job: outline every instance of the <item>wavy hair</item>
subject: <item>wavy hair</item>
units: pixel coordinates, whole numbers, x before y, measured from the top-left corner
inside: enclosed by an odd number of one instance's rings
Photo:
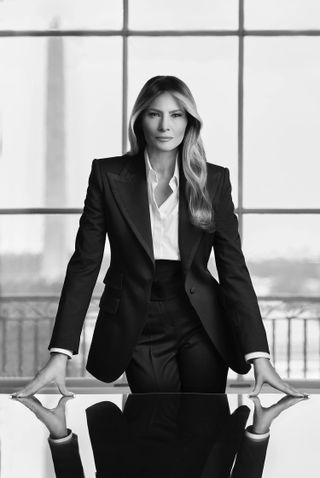
[[[196,103],[188,86],[180,79],[174,76],[155,76],[147,81],[141,90],[136,100],[130,117],[128,134],[131,149],[128,154],[136,154],[144,150],[146,143],[142,126],[142,115],[156,97],[165,92],[170,93],[179,103],[187,115],[187,124],[183,140],[179,147],[182,163],[183,170],[186,180],[186,185],[185,192],[189,211],[190,219],[193,225],[212,233],[215,229],[214,214],[207,188],[207,168],[205,152],[200,134],[202,126],[202,121],[197,111]]]

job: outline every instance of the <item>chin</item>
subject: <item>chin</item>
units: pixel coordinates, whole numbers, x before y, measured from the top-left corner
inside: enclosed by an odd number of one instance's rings
[[[168,144],[163,144],[159,145],[158,142],[156,145],[152,145],[152,147],[156,150],[163,152],[169,152],[177,149],[179,145],[179,144],[170,145]]]
[[[168,147],[160,148],[156,148],[160,151],[167,152],[173,151],[178,147],[176,146],[172,147]]]

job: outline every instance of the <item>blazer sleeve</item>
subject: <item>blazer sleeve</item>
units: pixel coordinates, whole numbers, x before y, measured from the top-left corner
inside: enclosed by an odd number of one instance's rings
[[[100,171],[99,160],[93,159],[84,206],[83,212],[80,218],[75,243],[75,249],[68,264],[60,298],[51,340],[48,348],[58,347],[71,350],[74,354],[78,353],[81,330],[90,302],[93,291],[101,265],[105,244],[107,228],[105,213],[102,180]]]
[[[55,472],[57,478],[83,478],[85,477],[82,464],[80,455],[79,453],[78,438],[76,434],[73,434],[71,438],[67,441],[63,443],[57,443],[52,440],[49,440],[49,444],[54,466]]]
[[[219,198],[215,210],[215,216],[216,228],[213,245],[218,275],[224,301],[229,316],[233,321],[243,354],[259,351],[269,353],[269,349],[266,335],[257,299],[242,250],[237,217],[234,211],[234,205],[232,200],[230,176],[228,168],[224,168]]]
[[[263,474],[267,450],[269,442],[269,437],[259,440],[252,439],[245,435],[242,442],[235,461],[231,476],[231,478],[261,478]]]

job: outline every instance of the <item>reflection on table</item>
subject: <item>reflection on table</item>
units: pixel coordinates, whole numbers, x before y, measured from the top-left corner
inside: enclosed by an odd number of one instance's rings
[[[31,419],[41,427],[42,443],[46,442],[46,449],[34,443],[33,452],[34,464],[33,477],[41,476],[63,478],[98,476],[102,477],[177,478],[242,477],[251,478],[284,476],[279,474],[263,475],[272,424],[280,421],[279,416],[286,410],[301,401],[307,406],[311,400],[275,395],[269,396],[268,406],[262,406],[258,397],[251,401],[240,396],[219,394],[164,394],[133,394],[120,396],[114,395],[79,395],[74,399],[60,398],[52,408],[53,396],[41,396],[9,401],[7,396],[0,396],[0,405],[7,403],[11,413],[13,409],[21,416]],[[46,471],[39,474],[37,461],[42,462],[44,453],[49,459],[51,451],[51,464],[47,463]],[[34,434],[29,434],[22,421],[21,426],[25,440],[34,439]],[[25,460],[24,448],[15,451],[15,460]],[[3,478],[10,478],[19,475],[10,473],[10,469],[3,469]],[[84,431],[84,423],[89,437],[85,447],[81,438]],[[306,406],[292,407],[288,414],[300,409],[300,414],[305,412]],[[4,464],[10,457],[2,455]],[[6,435],[0,438],[5,443]],[[283,439],[288,438],[285,431]],[[7,447],[2,453],[8,453]]]

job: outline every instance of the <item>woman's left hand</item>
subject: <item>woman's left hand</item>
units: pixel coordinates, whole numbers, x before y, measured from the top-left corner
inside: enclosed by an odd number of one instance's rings
[[[289,395],[297,397],[306,397],[307,395],[297,390],[282,380],[272,365],[269,359],[262,357],[253,359],[255,382],[254,390],[248,395],[253,397],[259,394],[264,383],[266,383],[279,390]]]

